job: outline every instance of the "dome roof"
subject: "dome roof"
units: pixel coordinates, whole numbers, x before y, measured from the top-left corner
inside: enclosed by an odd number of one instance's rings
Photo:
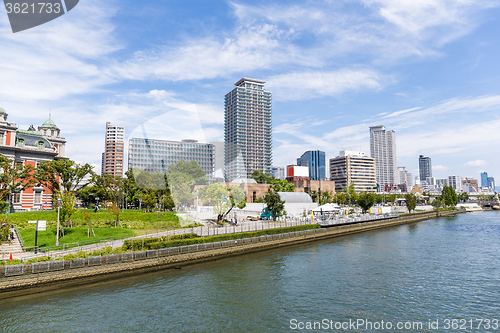
[[[244,184],[247,183],[251,184],[255,184],[257,183],[254,179],[250,178],[238,178],[234,179],[231,183],[240,183]]]
[[[0,114],[7,114],[7,113],[4,109],[0,107]]]
[[[49,118],[49,119],[44,122],[41,127],[58,128],[56,124],[50,119],[50,115]]]
[[[287,203],[312,203],[312,200],[309,194],[304,192],[278,192],[280,196],[281,200],[285,201]]]

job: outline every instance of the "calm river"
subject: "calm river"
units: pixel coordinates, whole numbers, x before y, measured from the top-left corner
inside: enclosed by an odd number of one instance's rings
[[[500,332],[500,212],[485,212],[461,214],[457,217],[443,218],[299,246],[253,254],[193,266],[179,270],[169,270],[61,291],[0,301],[0,332],[275,332],[306,331],[316,323],[316,331],[373,332]]]

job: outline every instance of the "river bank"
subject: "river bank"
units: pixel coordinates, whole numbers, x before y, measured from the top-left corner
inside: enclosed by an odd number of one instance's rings
[[[454,215],[462,211],[423,214],[379,221],[369,222],[281,234],[256,237],[230,241],[192,245],[165,249],[145,251],[98,257],[85,258],[27,265],[8,266],[0,269],[0,299],[29,294],[38,293],[70,286],[75,286],[158,270],[176,268],[214,260],[288,246],[293,246],[316,241],[405,224],[412,223],[437,217]]]

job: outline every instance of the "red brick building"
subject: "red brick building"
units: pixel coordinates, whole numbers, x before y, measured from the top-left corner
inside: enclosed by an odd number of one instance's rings
[[[5,156],[17,163],[21,163],[24,165],[32,165],[35,169],[41,162],[64,158],[66,140],[60,136],[60,130],[50,118],[36,129],[31,125],[28,130],[20,130],[15,123],[9,123],[7,120],[8,115],[4,109],[0,108],[0,154]],[[20,193],[11,193],[11,204],[14,211],[31,210],[52,209],[52,193],[48,187],[40,183]]]

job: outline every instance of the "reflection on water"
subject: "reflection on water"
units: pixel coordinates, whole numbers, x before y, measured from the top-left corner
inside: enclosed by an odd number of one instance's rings
[[[329,240],[306,245],[242,256],[193,266],[179,270],[169,270],[65,290],[0,301],[0,332],[7,332],[283,332],[290,331],[290,320],[307,321],[363,319],[373,321],[421,321],[427,325],[429,320],[488,318],[498,317],[499,302],[497,296],[500,277],[498,251],[500,247],[500,212],[492,211],[466,214]],[[437,332],[424,326],[422,332]]]

